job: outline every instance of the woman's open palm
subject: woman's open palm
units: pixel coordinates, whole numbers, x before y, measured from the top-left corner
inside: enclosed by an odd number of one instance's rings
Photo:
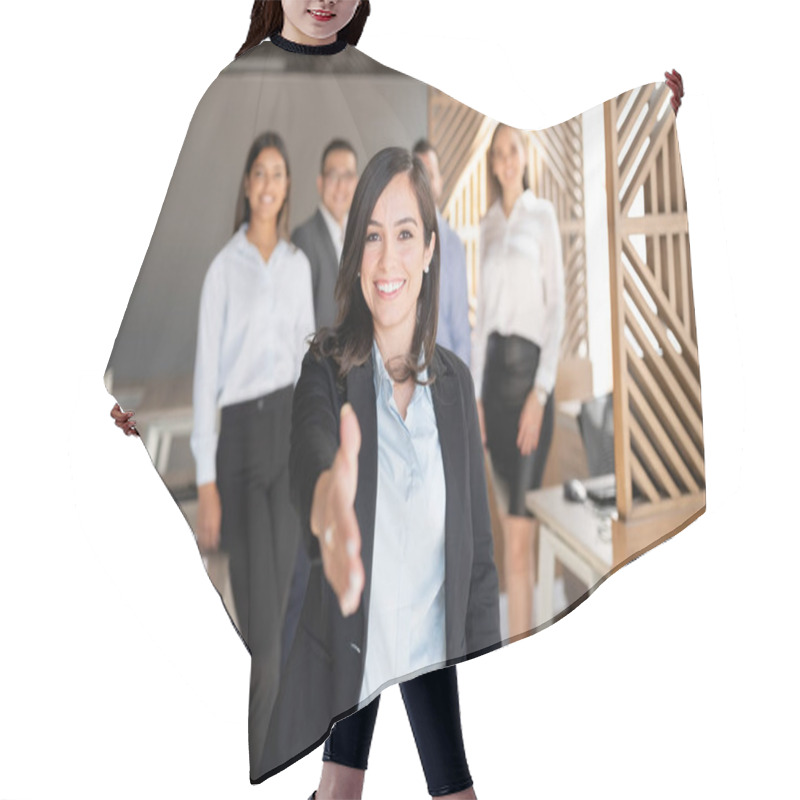
[[[328,474],[322,518],[322,531],[319,538],[325,575],[338,598],[343,616],[349,616],[358,609],[365,581],[364,569],[360,554],[361,548],[361,536],[354,508],[358,479],[358,457],[361,444],[360,425],[350,404],[345,404],[340,415],[340,445]]]

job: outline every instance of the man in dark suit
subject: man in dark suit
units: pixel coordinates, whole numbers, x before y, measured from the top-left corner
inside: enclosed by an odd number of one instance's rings
[[[358,179],[356,152],[351,144],[344,139],[334,139],[325,148],[321,162],[321,171],[317,178],[317,186],[321,201],[317,211],[306,221],[295,229],[291,236],[292,242],[306,254],[311,265],[316,328],[335,325],[337,310],[334,294],[347,219]]]

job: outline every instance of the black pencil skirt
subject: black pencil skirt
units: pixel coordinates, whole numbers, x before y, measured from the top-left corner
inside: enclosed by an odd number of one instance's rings
[[[525,506],[525,493],[541,485],[554,428],[554,400],[551,392],[545,406],[538,446],[529,456],[523,456],[516,445],[519,419],[527,396],[534,385],[539,364],[540,346],[517,335],[506,336],[493,332],[488,339],[482,390],[487,443],[495,479],[501,494],[508,498],[507,513],[516,516],[531,516]]]

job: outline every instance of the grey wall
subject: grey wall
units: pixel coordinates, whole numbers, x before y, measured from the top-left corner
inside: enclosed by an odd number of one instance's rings
[[[322,149],[333,136],[349,138],[358,153],[360,169],[377,150],[390,145],[411,146],[417,137],[427,134],[427,86],[398,74],[374,75],[265,74],[260,72],[227,72],[214,82],[200,103],[188,131],[159,219],[118,335],[109,364],[113,371],[115,388],[174,382],[184,396],[193,371],[198,307],[203,278],[213,257],[233,233],[235,206],[247,151],[256,135],[270,128],[280,133],[287,144],[292,174],[290,227],[294,227],[312,214],[317,204],[316,181]],[[172,399],[161,390],[159,405],[173,405]],[[174,405],[189,402],[190,397],[174,398]]]

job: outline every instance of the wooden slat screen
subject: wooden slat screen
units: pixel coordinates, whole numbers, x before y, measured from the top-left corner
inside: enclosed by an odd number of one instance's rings
[[[696,328],[693,304],[688,222],[674,116],[669,104],[669,88],[664,84],[652,84],[625,93],[605,103],[606,160],[611,278],[615,445],[618,509],[622,518],[635,518],[687,502],[695,502],[704,495],[705,473],[700,378]]]

